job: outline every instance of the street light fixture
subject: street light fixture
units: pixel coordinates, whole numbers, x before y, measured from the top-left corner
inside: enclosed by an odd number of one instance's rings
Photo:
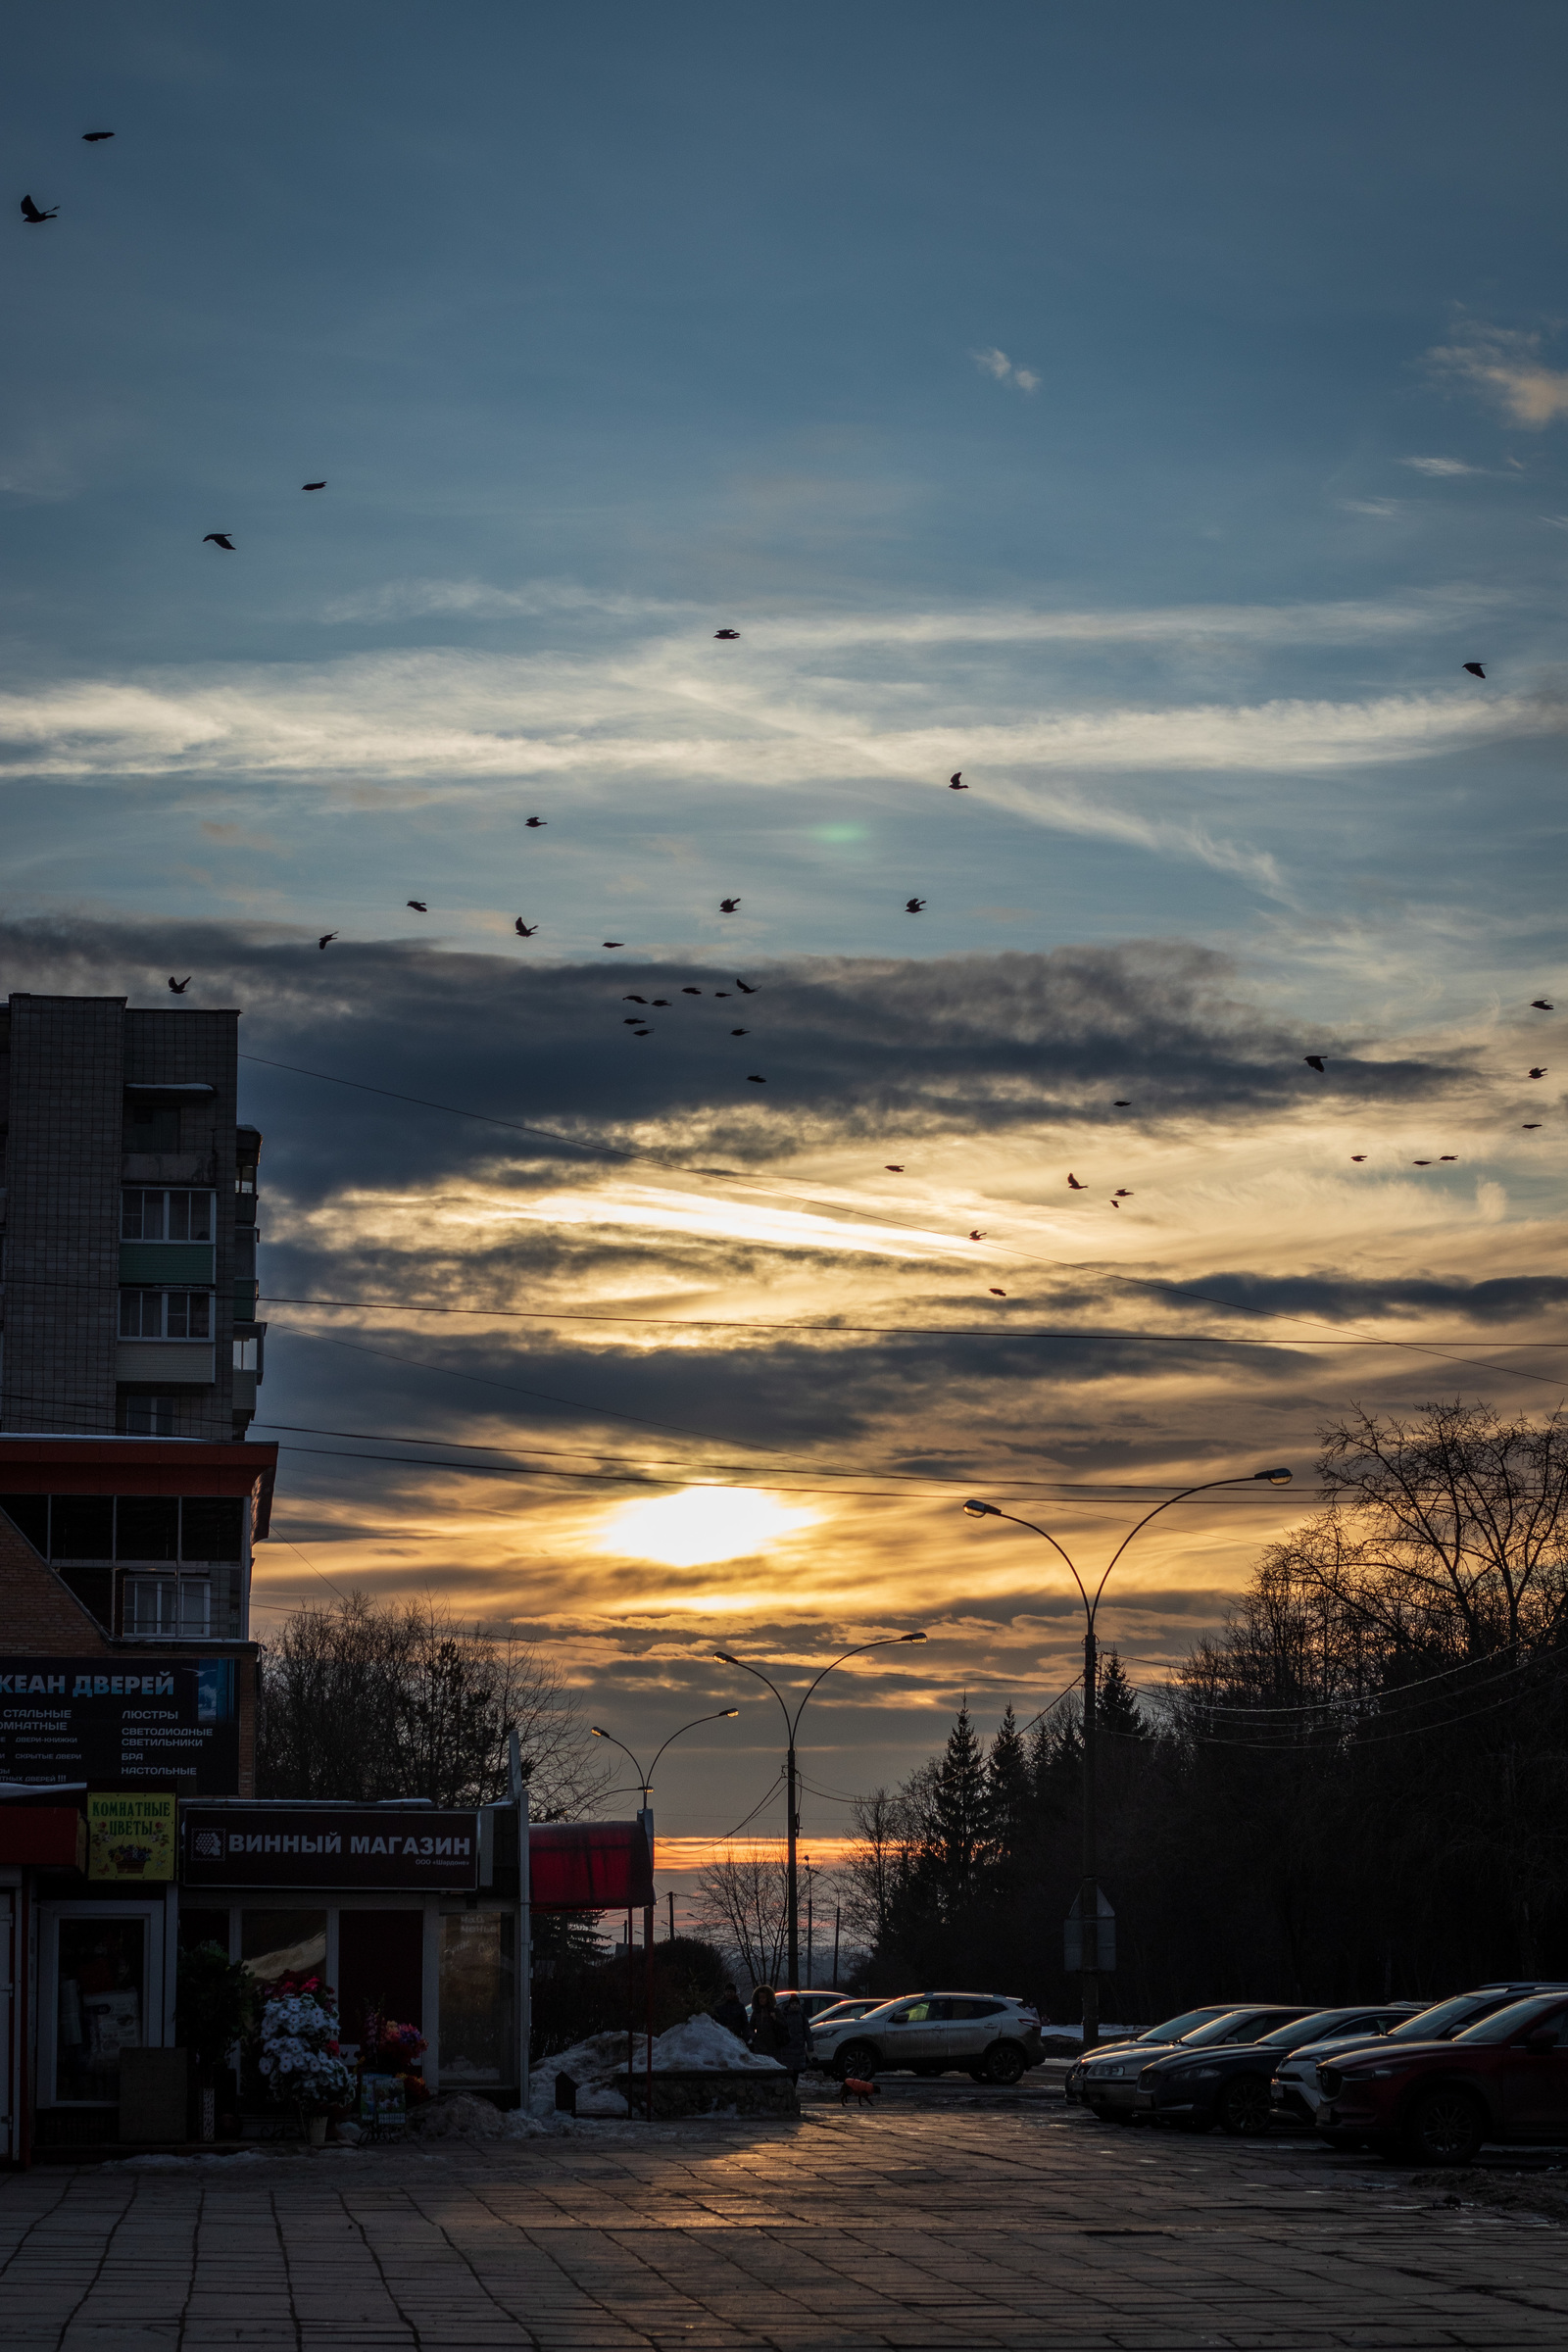
[[[799,1989],[798,1843],[800,1831],[798,1797],[796,1740],[806,1705],[825,1676],[850,1659],[879,1647],[925,1642],[928,1637],[922,1630],[888,1638],[858,1645],[830,1662],[815,1675],[793,1713],[776,1685],[760,1668],[727,1652],[713,1651],[713,1659],[748,1672],[766,1685],[778,1701],[785,1720],[787,1739],[787,1864],[786,1875],[787,1951],[790,1986]]]
[[[1099,2029],[1099,1922],[1096,1697],[1097,1690],[1097,1610],[1107,1581],[1129,1544],[1155,1515],[1200,1492],[1242,1483],[1264,1483],[1277,1488],[1292,1483],[1290,1468],[1274,1467],[1239,1477],[1204,1482],[1168,1496],[1141,1519],[1119,1544],[1091,1595],[1068,1552],[1049,1531],[977,1497],[968,1498],[961,1506],[965,1514],[975,1518],[999,1517],[1036,1533],[1049,1543],[1066,1564],[1083,1601],[1085,1613],[1082,1738],[1083,1783],[1082,1873],[1079,1898],[1084,2048],[1097,2044]]]

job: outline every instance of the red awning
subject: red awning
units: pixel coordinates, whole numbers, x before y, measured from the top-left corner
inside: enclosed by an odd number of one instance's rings
[[[540,1911],[559,1912],[597,1909],[644,1909],[654,1902],[652,1862],[642,1823],[634,1821],[537,1825],[529,1827],[529,1876],[531,1907]]]
[[[0,1809],[0,1864],[84,1870],[86,1858],[86,1824],[84,1816],[74,1808],[7,1805]]]

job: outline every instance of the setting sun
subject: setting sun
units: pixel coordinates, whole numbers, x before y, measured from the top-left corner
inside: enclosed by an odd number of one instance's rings
[[[592,1548],[602,1552],[658,1562],[672,1567],[691,1567],[749,1555],[813,1523],[819,1514],[809,1509],[790,1509],[760,1490],[700,1487],[654,1500],[620,1504],[607,1514]]]

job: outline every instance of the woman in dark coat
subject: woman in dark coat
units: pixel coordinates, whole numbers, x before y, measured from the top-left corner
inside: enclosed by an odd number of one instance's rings
[[[779,2011],[773,1989],[765,1984],[757,1987],[753,1997],[750,2047],[756,2052],[783,2063],[787,2038],[782,2017]]]
[[[799,2000],[792,1994],[785,2003],[780,2018],[783,2045],[778,2055],[791,2074],[792,2082],[798,2082],[800,2072],[808,2063],[810,2045],[807,2016]]]

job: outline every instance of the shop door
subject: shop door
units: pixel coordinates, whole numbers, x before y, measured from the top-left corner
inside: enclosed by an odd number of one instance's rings
[[[383,2022],[411,2025],[423,2034],[423,1959],[424,1916],[422,1908],[376,1911],[342,1907],[338,1922],[338,1991],[341,2038],[363,2047],[368,2014],[377,2015]]]
[[[163,2045],[163,1905],[79,1902],[41,1906],[40,2105],[118,2105],[121,2050]]]
[[[17,1947],[20,1902],[15,1890],[0,1888],[0,2162],[15,2162],[19,2155],[20,2117],[12,2089],[16,2082],[16,1990],[20,1970],[20,1955]]]

